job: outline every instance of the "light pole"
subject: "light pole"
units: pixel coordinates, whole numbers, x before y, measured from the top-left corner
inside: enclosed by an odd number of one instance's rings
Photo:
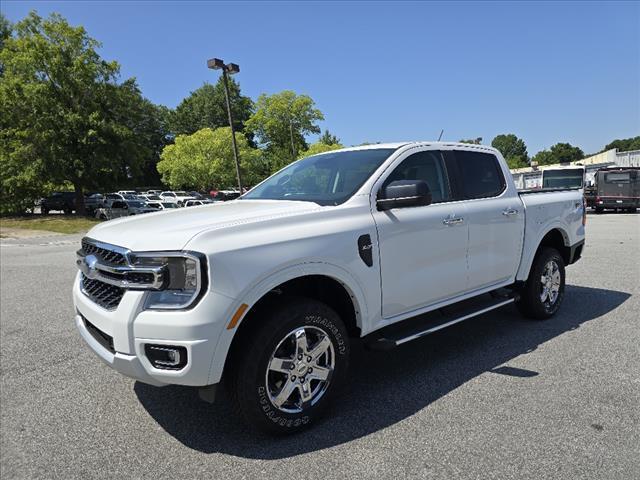
[[[228,116],[230,129],[231,129],[232,139],[238,186],[241,195],[243,192],[243,188],[240,167],[238,150],[236,142],[231,108],[227,74],[232,75],[238,73],[240,70],[239,65],[233,63],[225,64],[223,60],[215,58],[207,60],[207,68],[216,70],[220,69],[222,70]]]

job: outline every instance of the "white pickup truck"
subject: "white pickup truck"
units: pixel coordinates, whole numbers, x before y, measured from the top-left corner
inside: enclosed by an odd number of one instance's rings
[[[564,295],[565,267],[580,258],[585,236],[585,208],[580,190],[518,192],[503,157],[494,149],[483,146],[430,142],[369,145],[316,155],[294,162],[234,201],[108,221],[93,228],[82,241],[77,260],[79,271],[73,289],[77,328],[88,345],[103,361],[121,373],[153,385],[177,384],[201,387],[201,397],[212,402],[217,384],[225,383],[235,406],[248,422],[263,429],[282,432],[295,431],[314,422],[348,377],[350,340],[360,337],[372,348],[391,348],[514,302],[525,316],[540,320],[552,317],[559,309]]]

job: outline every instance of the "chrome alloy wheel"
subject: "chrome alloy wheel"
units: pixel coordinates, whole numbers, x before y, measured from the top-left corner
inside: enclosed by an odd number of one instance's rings
[[[559,267],[555,260],[550,260],[545,266],[540,280],[541,286],[540,301],[548,307],[553,306],[558,298],[561,282],[561,276]]]
[[[313,405],[320,400],[329,387],[336,360],[333,343],[327,333],[320,328],[313,326],[303,326],[289,332],[278,344],[270,358],[266,373],[266,386],[270,401],[278,409],[287,413],[298,413]]]

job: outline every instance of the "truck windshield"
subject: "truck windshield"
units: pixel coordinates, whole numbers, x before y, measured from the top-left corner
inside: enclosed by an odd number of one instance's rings
[[[563,169],[561,170],[543,170],[543,188],[583,188],[584,170],[582,169]]]
[[[333,152],[307,157],[292,164],[271,177],[241,197],[243,199],[261,199],[303,201],[313,202],[323,206],[330,205],[338,205],[349,199],[362,185],[367,179],[395,150],[387,148],[371,149]]]

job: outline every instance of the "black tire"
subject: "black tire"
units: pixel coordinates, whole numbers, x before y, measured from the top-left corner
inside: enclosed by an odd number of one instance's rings
[[[520,298],[516,305],[524,317],[539,320],[544,320],[553,316],[559,309],[564,296],[565,282],[565,270],[564,261],[557,249],[545,247],[536,255],[530,271],[529,277],[520,292]],[[543,276],[548,279],[547,270],[550,263],[555,263],[559,277],[559,285],[555,299],[550,294],[543,300],[545,286],[548,290],[552,280],[545,284],[542,280]]]
[[[43,207],[41,207],[41,214],[43,215],[47,215],[49,214],[49,210],[47,208]]]
[[[596,214],[600,214],[603,213],[604,209],[601,207],[595,207],[595,212]]]
[[[234,406],[249,425],[270,433],[283,434],[294,433],[307,427],[319,418],[345,381],[349,362],[349,341],[347,331],[339,317],[330,307],[316,300],[298,297],[285,297],[274,306],[260,313],[265,318],[256,319],[250,331],[245,331],[238,345],[234,346],[228,372],[225,372],[225,382]],[[321,351],[320,341],[323,332],[332,343],[316,362],[310,361],[311,356],[301,357],[296,355],[296,332],[306,331],[304,343],[309,345],[309,353],[317,346]],[[327,367],[332,358],[333,369],[326,382],[311,378],[322,369],[325,374],[329,369],[319,366],[325,359]],[[282,362],[282,367],[288,374],[268,368],[273,357],[285,358],[287,363]],[[273,402],[278,400],[278,394],[288,386],[294,388],[279,407]],[[302,402],[302,394],[305,382],[310,396],[306,406]]]

